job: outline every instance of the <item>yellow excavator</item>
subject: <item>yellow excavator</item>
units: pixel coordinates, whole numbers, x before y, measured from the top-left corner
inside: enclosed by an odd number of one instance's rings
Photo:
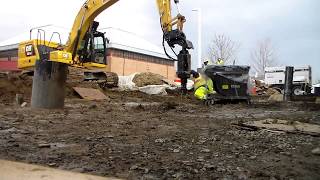
[[[76,17],[67,42],[64,46],[61,43],[60,35],[58,32],[54,32],[51,36],[50,41],[46,40],[45,31],[39,27],[37,30],[37,39],[31,39],[31,34],[35,29],[30,30],[30,40],[19,43],[18,60],[18,68],[25,69],[33,68],[36,61],[50,61],[62,63],[77,67],[101,69],[105,68],[107,64],[106,59],[106,38],[103,33],[98,31],[99,23],[94,20],[99,14],[117,2],[119,0],[87,0],[81,8]],[[171,0],[156,0],[160,16],[161,27],[163,31],[163,46],[167,55],[171,58],[165,50],[164,42],[166,41],[172,50],[177,45],[182,47],[182,49],[176,58],[171,59],[178,61],[178,68],[177,75],[182,81],[182,89],[186,90],[186,84],[187,80],[190,76],[190,56],[188,49],[193,48],[191,42],[187,40],[183,30],[183,24],[186,22],[185,17],[179,14],[173,18],[171,14]],[[93,79],[107,78],[99,72],[86,74]],[[52,42],[53,36],[59,36],[60,42]],[[102,42],[102,48],[95,46],[96,42]],[[175,5],[179,3],[179,0],[174,0]]]

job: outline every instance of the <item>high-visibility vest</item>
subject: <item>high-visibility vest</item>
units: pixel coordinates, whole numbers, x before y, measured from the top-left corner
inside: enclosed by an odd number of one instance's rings
[[[205,100],[207,96],[208,92],[207,88],[203,87],[199,87],[194,93],[194,95],[197,99],[201,100]]]
[[[200,87],[206,87],[207,83],[206,79],[204,79],[200,74],[199,77],[194,80],[194,89],[196,90]]]
[[[216,64],[219,65],[224,65],[224,61],[222,60],[218,61],[217,59]]]
[[[208,93],[210,94],[214,93],[214,90],[213,83],[212,79],[209,78],[207,81],[207,85]]]
[[[209,78],[207,79],[203,78],[200,76],[199,78],[195,79],[194,87],[195,93],[194,91],[194,95],[197,99],[202,100],[206,99],[206,98],[208,94],[214,94],[215,92],[213,86],[213,81]]]

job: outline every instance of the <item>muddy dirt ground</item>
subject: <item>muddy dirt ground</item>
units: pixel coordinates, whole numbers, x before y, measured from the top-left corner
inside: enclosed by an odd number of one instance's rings
[[[264,130],[254,131],[243,130],[231,124],[235,123],[272,118],[320,124],[320,105],[306,103],[274,104],[255,102],[251,105],[241,104],[230,104],[207,107],[189,97],[172,96],[150,96],[135,92],[128,92],[106,91],[111,100],[98,102],[82,100],[69,93],[64,110],[35,110],[28,107],[22,108],[14,104],[14,96],[0,95],[0,159],[13,160],[43,165],[56,168],[99,175],[132,179],[320,179],[320,156],[312,153],[313,149],[320,147],[320,137],[297,134],[289,134]],[[30,101],[29,96],[30,90],[25,90],[26,102]]]

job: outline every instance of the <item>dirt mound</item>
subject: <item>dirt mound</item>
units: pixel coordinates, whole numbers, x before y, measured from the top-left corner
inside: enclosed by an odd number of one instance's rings
[[[18,76],[21,74],[7,74],[9,75],[1,76],[0,79],[0,93],[1,101],[6,102],[10,102],[14,101],[15,95],[18,94],[23,94],[25,98],[29,98],[31,96],[32,84],[32,78],[27,76]]]
[[[140,73],[134,76],[136,77],[133,78],[133,82],[137,85],[135,86],[141,87],[149,85],[162,85],[163,83],[163,81],[161,81],[165,78],[160,75],[149,72],[145,73]]]
[[[21,73],[12,73],[8,74],[1,74],[0,77],[0,101],[9,103],[14,102],[16,94],[23,94],[24,98],[26,99],[30,99],[32,91],[32,76],[24,75],[19,74]],[[81,71],[72,71],[68,76],[65,93],[67,98],[77,97],[72,87],[82,87],[95,88],[99,88],[99,86],[94,82],[83,82],[83,75]]]

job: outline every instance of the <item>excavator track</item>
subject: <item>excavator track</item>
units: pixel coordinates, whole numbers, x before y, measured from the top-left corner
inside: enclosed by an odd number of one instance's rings
[[[117,74],[113,72],[95,71],[85,71],[84,74],[84,81],[88,81],[93,82],[98,84],[100,88],[104,89],[109,88],[113,88],[118,86],[118,83],[119,79]]]

